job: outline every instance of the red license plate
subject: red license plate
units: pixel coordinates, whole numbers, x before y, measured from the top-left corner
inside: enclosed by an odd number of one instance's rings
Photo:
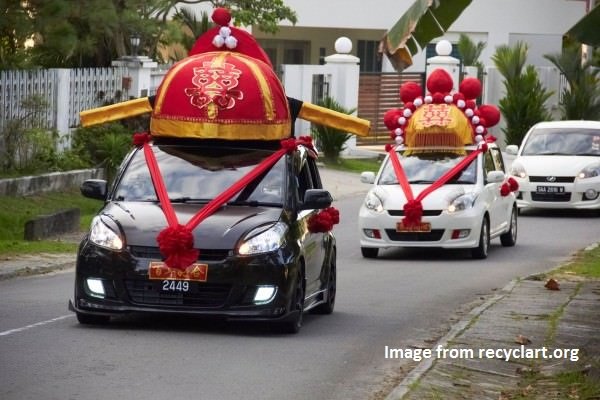
[[[421,222],[420,224],[416,225],[408,226],[404,225],[402,221],[397,223],[396,228],[397,232],[425,232],[423,233],[431,232],[431,223],[427,222]]]
[[[163,262],[158,262],[154,261],[150,263],[148,271],[149,279],[154,280],[174,280],[207,282],[208,265],[206,264],[195,263],[189,266],[184,270],[169,267]]]

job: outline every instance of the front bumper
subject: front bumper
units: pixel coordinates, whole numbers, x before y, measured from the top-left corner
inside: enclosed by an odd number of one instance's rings
[[[474,208],[452,214],[440,210],[438,215],[432,216],[423,216],[422,221],[431,223],[431,233],[401,233],[396,231],[396,225],[404,217],[391,215],[385,210],[381,213],[375,213],[362,206],[359,213],[360,247],[382,248],[403,247],[435,247],[451,249],[456,248],[472,248],[478,246],[483,214],[481,210]],[[460,238],[451,238],[454,230],[468,230],[468,234]],[[379,230],[381,238],[368,237],[366,231],[375,229]]]
[[[200,262],[209,265],[206,282],[188,281],[188,291],[165,291],[162,280],[149,279],[148,270],[150,262],[160,260],[158,249],[129,247],[125,252],[114,252],[85,242],[80,248],[77,260],[74,297],[68,306],[71,310],[82,314],[115,315],[134,312],[157,313],[167,313],[221,317],[228,319],[261,319],[276,320],[291,317],[290,306],[294,284],[292,277],[296,277],[297,264],[289,250],[283,248],[276,252],[246,257],[237,256],[227,252],[200,251]],[[275,286],[275,294],[267,301],[254,301],[258,287]],[[89,289],[87,283],[88,277],[102,282],[104,295],[100,296]]]
[[[527,179],[515,178],[519,184],[519,189],[517,193],[517,207],[522,208],[528,207],[537,208],[560,209],[600,209],[600,177],[579,180],[575,179],[571,182],[561,182],[557,183],[543,182],[531,182]],[[598,193],[595,197],[588,198],[585,193],[590,189]],[[543,193],[536,190],[541,186],[547,188],[552,188]],[[549,193],[548,191],[555,191]]]

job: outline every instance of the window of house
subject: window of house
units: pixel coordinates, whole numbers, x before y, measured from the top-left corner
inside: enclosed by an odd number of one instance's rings
[[[379,41],[367,40],[357,40],[357,56],[360,60],[360,72],[381,72],[382,68],[382,56],[378,53]]]

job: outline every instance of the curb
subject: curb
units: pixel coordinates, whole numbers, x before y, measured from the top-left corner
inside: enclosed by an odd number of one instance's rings
[[[439,346],[446,347],[447,344],[468,328],[469,324],[486,310],[505,297],[510,294],[521,279],[513,279],[496,294],[482,304],[474,308],[470,312],[451,327],[448,333],[431,347],[436,348]],[[388,395],[384,400],[400,400],[410,391],[411,387],[415,382],[419,381],[424,374],[432,367],[436,360],[433,358],[428,358],[422,360]]]

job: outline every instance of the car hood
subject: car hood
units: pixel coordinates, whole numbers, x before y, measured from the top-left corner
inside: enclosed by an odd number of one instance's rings
[[[474,192],[476,185],[462,185],[452,184],[450,185],[445,185],[435,190],[429,194],[421,201],[424,210],[442,210],[447,208],[451,201],[462,194]],[[402,188],[398,185],[382,185],[372,189],[383,202],[383,207],[387,210],[402,210],[407,200]],[[414,198],[431,185],[411,185]]]
[[[277,222],[280,218],[282,213],[282,208],[239,206],[225,206],[203,221],[193,230],[195,247],[207,249],[232,249],[243,235],[260,225]],[[167,221],[159,204],[144,202],[115,202],[108,204],[102,212],[118,223],[123,231],[128,245],[145,246],[157,246],[156,238],[160,231],[167,227]],[[173,207],[180,224],[185,225],[204,205],[193,204],[174,204]]]
[[[584,156],[520,156],[513,161],[513,165],[517,163],[523,166],[529,176],[576,176],[585,167],[595,162],[600,162],[600,157]]]

